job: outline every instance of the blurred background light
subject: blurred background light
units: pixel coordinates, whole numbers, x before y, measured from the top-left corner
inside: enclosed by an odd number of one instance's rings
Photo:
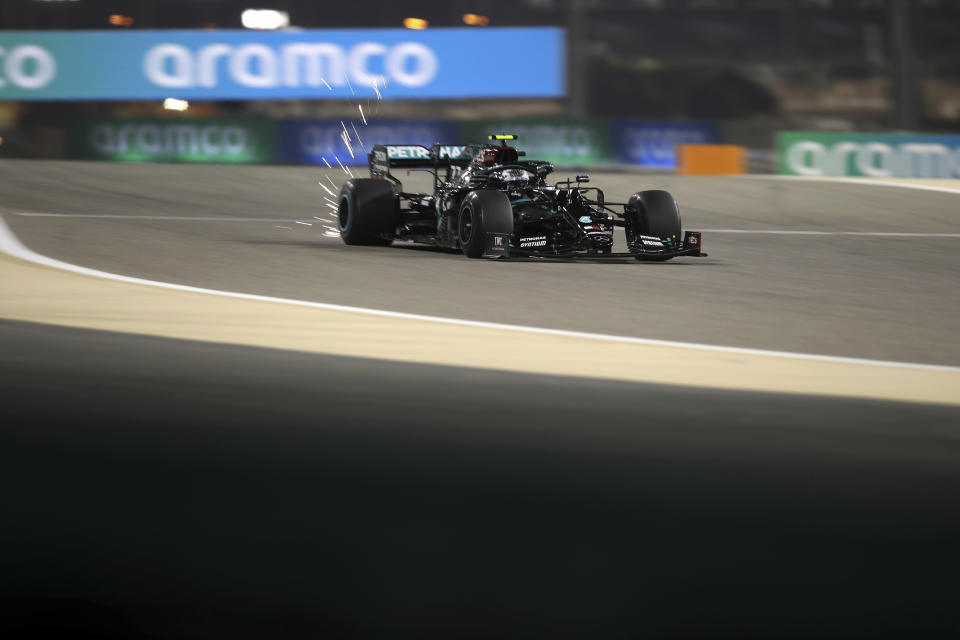
[[[109,22],[111,25],[125,27],[131,27],[134,23],[134,18],[130,16],[127,16],[119,14],[114,14],[109,17]]]
[[[409,17],[403,20],[403,26],[409,29],[420,30],[426,29],[429,25],[428,21],[424,19],[412,17]]]
[[[290,22],[288,12],[270,9],[247,9],[242,12],[241,17],[242,25],[246,28],[251,29],[272,30],[285,28],[289,26]]]
[[[462,19],[463,23],[473,26],[487,26],[489,23],[489,19],[487,16],[469,13],[463,15]]]
[[[164,109],[174,111],[186,111],[189,107],[189,102],[185,100],[182,100],[174,98],[168,98],[164,100],[163,105]]]

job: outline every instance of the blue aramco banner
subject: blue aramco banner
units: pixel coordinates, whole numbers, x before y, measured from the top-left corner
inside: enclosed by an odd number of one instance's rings
[[[556,97],[564,95],[565,58],[563,29],[544,28],[442,28],[413,31],[405,29],[269,31],[0,31],[0,100],[111,100],[180,98],[184,99],[239,100],[303,98],[367,98],[377,93],[384,99],[403,98],[522,97]],[[534,73],[518,68],[518,50],[535,53]]]
[[[367,165],[367,154],[375,144],[421,145],[429,146],[436,142],[447,144],[458,144],[460,135],[458,122],[370,119],[366,125],[358,118],[341,120],[291,120],[278,123],[278,137],[277,154],[280,162],[292,164],[312,164],[336,166],[337,160],[343,164]]]
[[[680,144],[712,144],[718,142],[719,137],[715,126],[709,123],[649,121],[621,121],[613,123],[612,130],[613,139],[612,152],[616,161],[653,168],[676,169],[676,146]]]

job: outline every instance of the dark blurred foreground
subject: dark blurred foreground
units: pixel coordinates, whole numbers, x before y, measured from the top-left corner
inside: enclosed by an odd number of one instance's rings
[[[0,630],[8,637],[138,638],[499,637],[956,637],[958,622],[960,452],[958,408],[717,391],[379,362],[4,322],[0,322],[2,526],[0,530]]]

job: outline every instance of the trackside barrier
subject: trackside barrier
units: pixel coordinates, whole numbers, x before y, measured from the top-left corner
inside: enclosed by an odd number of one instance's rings
[[[732,145],[713,145],[685,144],[677,146],[677,156],[678,160],[677,173],[681,175],[739,175],[747,172],[747,152],[743,147]]]
[[[681,144],[716,144],[721,141],[716,127],[712,123],[698,122],[679,122],[644,120],[623,120],[610,123],[611,143],[611,150],[614,162],[635,165],[653,169],[673,170],[677,168],[676,148]]]
[[[935,135],[888,133],[851,133],[783,131],[777,133],[778,172],[786,175],[867,177],[874,178],[960,178],[960,135]]]
[[[251,164],[276,162],[275,137],[275,124],[265,119],[241,118],[134,118],[127,119],[75,120],[68,129],[68,147],[71,158],[103,160],[118,162],[166,162]]]
[[[501,132],[519,134],[518,146],[532,159],[547,160],[562,165],[593,165],[628,164],[652,169],[669,170],[676,168],[676,151],[682,143],[716,142],[717,132],[710,124],[645,121],[608,121],[596,119],[528,119],[464,121],[432,120],[369,119],[366,123],[360,118],[273,121],[260,118],[189,118],[130,118],[76,119],[67,126],[68,153],[71,158],[134,162],[194,162],[314,165],[365,165],[372,144],[460,144],[486,141],[487,134]],[[724,149],[723,145],[697,144],[690,148]]]
[[[325,161],[334,165],[339,162],[345,165],[367,165],[367,154],[375,144],[420,145],[428,146],[434,142],[457,143],[460,135],[458,123],[450,121],[424,121],[371,118],[367,125],[349,120],[329,119],[319,120],[284,120],[276,123],[277,139],[277,161],[284,164],[313,165],[323,165]],[[345,139],[344,132],[350,135]]]
[[[460,139],[464,142],[484,142],[490,133],[507,133],[519,135],[517,147],[527,152],[529,158],[569,165],[583,165],[607,163],[611,161],[611,130],[608,122],[593,119],[529,118],[465,121],[460,124]]]

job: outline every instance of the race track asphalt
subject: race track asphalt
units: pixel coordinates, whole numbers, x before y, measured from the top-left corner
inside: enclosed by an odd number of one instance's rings
[[[325,237],[322,225],[334,225],[319,179],[333,191],[346,174],[310,168],[0,162],[6,182],[0,209],[13,231],[34,251],[72,263],[116,273],[216,289],[452,317],[650,338],[921,363],[960,365],[960,342],[954,338],[960,300],[954,293],[960,273],[960,237],[759,235],[704,232],[704,246],[710,257],[658,263],[585,264],[481,261],[417,246],[382,248],[345,247],[337,237]],[[896,232],[942,234],[959,232],[958,195],[889,187],[764,179],[690,178],[628,174],[595,174],[593,183],[606,189],[607,200],[624,199],[640,188],[666,188],[676,194],[686,228]],[[24,212],[123,216],[128,218],[23,217]],[[406,188],[427,188],[424,174],[413,174]],[[143,215],[202,218],[198,220],[129,218]],[[210,217],[258,219],[264,222],[208,221]]]
[[[555,376],[331,356],[0,320],[0,503],[0,630],[32,638],[54,626],[95,637],[192,638],[331,637],[955,637],[960,631],[960,517],[960,408],[948,406],[632,383],[576,377],[575,366]],[[641,188],[667,188],[676,193],[687,228],[925,233],[933,237],[703,233],[708,257],[652,265],[469,261],[455,254],[411,247],[349,248],[323,235],[324,202],[317,169],[3,162],[0,214],[25,245],[46,256],[115,273],[225,290],[525,325],[810,353],[960,366],[956,327],[960,237],[957,216],[960,195],[854,184],[607,174],[594,179],[615,200]]]

